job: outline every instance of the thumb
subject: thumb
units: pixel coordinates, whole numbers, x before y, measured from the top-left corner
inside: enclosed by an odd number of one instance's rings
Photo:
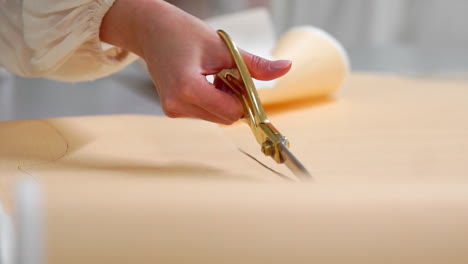
[[[252,54],[245,51],[241,50],[241,53],[246,64],[252,77],[259,80],[271,80],[282,76],[287,73],[290,69],[292,65],[292,61],[288,60],[281,60],[271,61],[261,57]]]

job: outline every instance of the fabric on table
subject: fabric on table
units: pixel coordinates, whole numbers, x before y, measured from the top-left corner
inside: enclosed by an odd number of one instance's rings
[[[393,76],[353,74],[337,98],[268,107],[269,119],[291,142],[291,150],[313,174],[315,181],[304,183],[287,180],[271,170],[295,179],[284,167],[263,156],[249,129],[241,123],[228,127],[221,127],[198,120],[178,120],[147,116],[107,116],[0,122],[0,197],[10,213],[12,185],[19,175],[33,177],[44,190],[46,253],[49,264],[97,262],[102,263],[134,262],[143,263],[307,263],[464,263],[468,261],[466,238],[468,234],[468,170],[467,83],[462,81],[419,80]],[[256,161],[241,153],[238,148],[250,154]]]

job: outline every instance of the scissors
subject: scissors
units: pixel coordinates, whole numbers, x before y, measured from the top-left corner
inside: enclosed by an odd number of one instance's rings
[[[299,179],[303,180],[312,179],[311,175],[298,159],[293,155],[289,149],[289,140],[278,131],[268,119],[260,100],[251,76],[247,67],[237,47],[229,35],[222,30],[218,30],[217,32],[225,43],[231,54],[237,68],[221,70],[217,75],[233,92],[240,100],[244,109],[244,114],[242,118],[250,127],[257,141],[261,145],[261,150],[266,156],[270,156],[279,164],[284,163]]]

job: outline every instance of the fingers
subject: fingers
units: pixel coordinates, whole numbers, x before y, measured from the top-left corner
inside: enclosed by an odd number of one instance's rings
[[[292,65],[292,61],[288,60],[281,60],[271,61],[255,55],[249,53],[245,51],[241,50],[241,53],[252,77],[259,80],[271,80],[282,76],[290,70]]]
[[[197,105],[209,112],[221,118],[228,120],[232,123],[240,119],[243,114],[243,109],[242,105],[238,99],[234,95],[216,88],[213,84],[209,83],[205,78],[201,78],[200,82],[200,86],[197,92],[198,92]]]
[[[182,117],[191,117],[200,118],[208,121],[225,124],[229,125],[238,120],[243,115],[243,109],[241,104],[235,96],[217,89],[202,76],[201,76],[189,85],[183,85],[181,84],[173,89],[174,92],[169,94],[161,95],[161,104],[166,115],[173,118]]]
[[[288,72],[291,68],[292,62],[288,60],[280,60],[272,61],[252,54],[241,49],[240,52],[252,77],[259,80],[271,80],[282,76]],[[218,72],[223,69],[235,68],[235,63],[229,50],[219,36],[211,47],[211,49],[206,53],[210,55],[202,60],[202,66],[203,70],[202,73],[206,75],[219,73]]]
[[[214,85],[216,89],[220,90],[226,93],[228,93],[232,95],[235,95],[231,88],[219,77],[217,76],[215,76],[213,84]]]
[[[172,111],[165,111],[165,112],[168,117],[175,118],[181,118],[188,117],[188,118],[192,117],[202,119],[210,122],[228,125],[232,124],[234,122],[228,121],[230,120],[223,119],[210,113],[207,111],[195,105],[185,104],[182,109],[178,109],[182,112],[180,113]]]

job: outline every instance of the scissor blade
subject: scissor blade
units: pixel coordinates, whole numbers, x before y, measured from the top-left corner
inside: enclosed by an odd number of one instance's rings
[[[312,176],[302,164],[289,150],[283,143],[279,143],[281,144],[281,154],[284,159],[284,163],[297,177],[304,180],[308,180],[312,179]]]

